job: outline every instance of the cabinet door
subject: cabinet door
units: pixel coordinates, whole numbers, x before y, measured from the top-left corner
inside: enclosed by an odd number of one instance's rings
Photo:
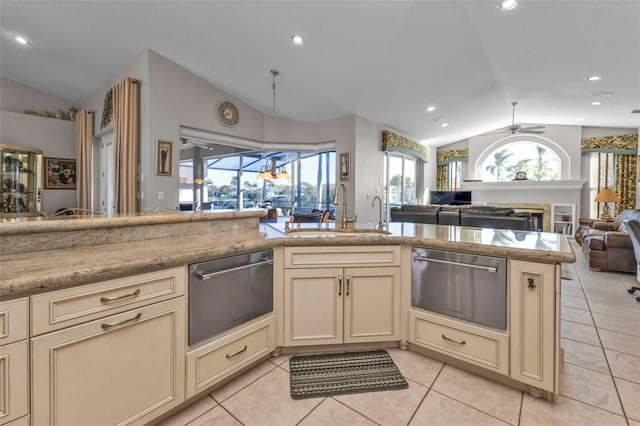
[[[316,345],[323,344],[337,344],[343,342],[343,306],[342,299],[345,285],[342,268],[323,268],[319,269],[291,269],[285,270],[284,318],[284,338],[286,346]]]
[[[387,341],[399,340],[400,308],[400,267],[370,267],[368,268],[345,268],[344,273],[345,336],[344,340],[346,343],[357,342]]]
[[[47,334],[32,339],[32,422],[37,425],[77,425],[142,424],[184,401],[185,339],[185,323],[184,298],[180,297]]]
[[[0,347],[0,424],[12,421],[28,414],[28,340]]]
[[[510,261],[511,315],[511,377],[516,380],[557,394],[558,389],[554,389],[555,363],[556,353],[559,349],[559,337],[555,332],[556,315],[555,280],[556,273],[554,265],[542,264],[518,261]]]

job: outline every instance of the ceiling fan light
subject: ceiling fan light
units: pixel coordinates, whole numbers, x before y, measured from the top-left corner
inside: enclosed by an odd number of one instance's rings
[[[497,8],[501,9],[502,10],[511,10],[515,9],[518,5],[518,1],[516,0],[502,0],[497,3]]]

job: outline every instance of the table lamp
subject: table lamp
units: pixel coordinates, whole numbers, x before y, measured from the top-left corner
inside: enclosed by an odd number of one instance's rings
[[[600,218],[603,219],[608,220],[612,219],[611,211],[608,202],[620,202],[619,197],[611,189],[605,188],[600,191],[595,198],[594,201],[604,203],[601,214]]]

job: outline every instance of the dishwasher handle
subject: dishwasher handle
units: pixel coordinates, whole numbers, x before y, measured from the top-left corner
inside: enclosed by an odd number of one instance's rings
[[[238,271],[259,266],[267,265],[275,263],[273,259],[264,260],[259,262],[251,263],[232,268],[221,270],[214,272],[206,273],[195,271],[193,271],[196,278],[200,280],[207,280],[213,277],[223,274],[231,272]]]
[[[483,266],[465,263],[430,258],[423,256],[415,256],[414,259],[416,261],[426,261],[440,263],[448,264],[458,266],[484,270],[485,271],[495,273],[497,272],[497,267]]]

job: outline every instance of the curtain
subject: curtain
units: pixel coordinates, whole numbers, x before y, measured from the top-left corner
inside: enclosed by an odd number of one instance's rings
[[[616,185],[615,192],[621,200],[616,205],[616,212],[621,212],[627,209],[633,209],[635,206],[637,186],[635,181],[637,164],[636,163],[637,155],[626,155],[618,154],[615,158],[615,181]]]
[[[123,214],[129,214],[137,212],[137,176],[139,141],[139,85],[137,80],[127,77],[113,87],[113,112],[114,134],[115,180],[115,193],[116,213]]]
[[[93,142],[93,126],[94,116],[92,111],[82,110],[76,114],[76,173],[77,177],[76,206],[81,209],[92,210],[91,189],[92,191],[92,166],[93,156],[92,152]]]
[[[615,155],[614,159],[615,169],[615,193],[621,199],[616,205],[616,212],[618,213],[626,209],[633,209],[635,205],[637,187],[636,183],[638,154],[637,156],[638,142],[638,134],[630,134],[626,135],[604,136],[581,139],[581,145],[582,152],[598,152],[611,154]]]
[[[386,130],[382,132],[382,151],[392,151],[405,153],[411,155],[420,159],[426,163],[428,162],[428,151],[427,147],[411,140],[389,131]]]
[[[449,163],[437,166],[437,191],[444,191],[448,189],[448,183]]]

